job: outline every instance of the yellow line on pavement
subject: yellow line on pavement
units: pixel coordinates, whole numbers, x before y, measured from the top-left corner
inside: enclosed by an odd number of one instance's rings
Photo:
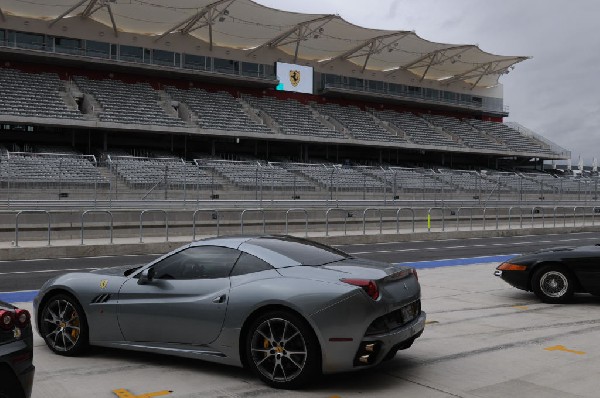
[[[139,395],[135,395],[125,389],[118,389],[111,391],[115,394],[120,398],[149,398],[168,395],[172,393],[172,391],[165,390],[161,391],[147,393]]]
[[[567,349],[565,346],[561,345],[555,345],[557,346],[548,347],[543,350],[552,351],[559,351],[571,353],[579,355],[583,355],[586,354],[586,353],[582,351],[578,351]]]

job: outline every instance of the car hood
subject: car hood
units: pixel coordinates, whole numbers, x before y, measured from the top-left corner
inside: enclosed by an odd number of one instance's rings
[[[125,272],[129,270],[134,268],[138,268],[146,264],[129,264],[131,265],[126,265],[114,267],[100,269],[92,271],[89,273],[111,276],[124,276]]]

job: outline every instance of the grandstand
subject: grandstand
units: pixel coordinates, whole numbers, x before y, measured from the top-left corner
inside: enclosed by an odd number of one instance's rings
[[[544,161],[569,159],[571,153],[537,134],[503,120],[507,115],[500,79],[526,58],[488,54],[475,46],[428,42],[413,32],[374,30],[354,25],[337,16],[293,13],[261,6],[251,0],[212,1],[200,0],[197,8],[183,7],[178,0],[149,7],[136,3],[40,0],[35,7],[26,2],[14,2],[2,7],[0,86],[0,182],[15,194],[27,196],[25,191],[50,186],[60,193],[66,188],[89,190],[114,198],[117,191],[139,199],[160,191],[188,191],[222,198],[267,191],[282,197],[325,197],[333,191],[347,196],[393,194],[394,198],[426,191],[464,197],[490,193],[522,196],[523,192],[573,195],[597,185],[591,175],[558,177],[543,171]]]

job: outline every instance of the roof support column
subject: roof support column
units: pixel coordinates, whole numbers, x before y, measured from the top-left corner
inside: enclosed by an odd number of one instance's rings
[[[99,0],[91,0],[89,4],[86,7],[81,15],[81,17],[88,17],[91,15],[101,7],[101,6],[94,9],[95,6],[98,1]]]
[[[76,9],[85,3],[91,0],[81,0],[66,11],[50,22],[49,26],[50,28],[57,22],[62,19]]]
[[[110,4],[106,4],[106,7],[108,11],[111,21],[113,28],[113,32],[114,30],[115,37],[118,37],[118,32],[117,27],[112,10]]]

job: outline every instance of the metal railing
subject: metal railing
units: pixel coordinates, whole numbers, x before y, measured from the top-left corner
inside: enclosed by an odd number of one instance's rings
[[[262,232],[265,233],[266,231],[266,226],[265,213],[264,209],[245,209],[241,212],[240,219],[240,233],[243,234],[244,232],[244,218],[245,214],[249,213],[254,212],[260,213],[262,216]]]
[[[23,210],[17,212],[15,218],[15,246],[19,248],[19,219],[21,215],[26,214],[46,214],[48,223],[47,232],[47,245],[50,246],[51,244],[51,221],[50,212],[43,210]]]
[[[192,229],[192,239],[196,241],[196,232],[197,214],[201,213],[210,212],[212,216],[212,218],[216,220],[216,236],[220,236],[220,214],[218,210],[214,209],[199,209],[195,210],[192,216],[192,224],[193,222]]]
[[[332,207],[325,210],[319,209],[295,208],[272,210],[273,216],[267,221],[265,208],[235,209],[197,209],[193,211],[181,211],[171,216],[166,210],[148,209],[137,211],[117,211],[91,209],[80,212],[69,212],[38,210],[22,210],[0,214],[6,220],[14,215],[14,245],[19,247],[23,239],[23,231],[38,232],[34,237],[30,232],[28,241],[39,240],[40,224],[36,222],[22,223],[25,215],[43,216],[45,220],[41,228],[46,231],[45,242],[49,246],[53,239],[70,239],[75,231],[79,232],[80,244],[85,244],[90,225],[89,217],[95,214],[105,216],[107,221],[97,222],[94,229],[108,232],[110,244],[115,243],[114,230],[118,226],[122,239],[135,237],[136,226],[130,222],[132,217],[139,217],[138,234],[139,242],[143,243],[148,224],[148,215],[155,213],[160,216],[153,219],[153,236],[164,237],[164,241],[169,242],[172,225],[177,227],[177,235],[196,239],[199,226],[205,231],[214,231],[206,234],[219,236],[223,234],[245,233],[249,224],[248,217],[252,212],[258,214],[256,225],[260,226],[262,233],[266,233],[268,223],[270,230],[294,234],[290,227],[291,215],[295,213],[302,215],[297,220],[303,227],[297,232],[306,237],[323,235],[330,236],[332,231],[333,215],[337,212],[338,235],[348,236],[349,224],[363,235],[370,234],[429,232],[435,228],[446,232],[446,213],[452,213],[455,217],[456,226],[453,230],[459,231],[463,228],[473,232],[476,228],[485,231],[489,229],[489,221],[495,219],[495,230],[505,229],[510,230],[528,228],[538,229],[591,227],[595,226],[596,212],[600,212],[600,206],[551,207],[535,206],[528,207],[512,206],[507,208],[451,207],[349,208]],[[427,220],[432,223],[425,228],[416,224]],[[350,215],[362,212],[362,216],[352,220]],[[211,214],[203,220],[199,222],[200,214]],[[524,223],[523,219],[528,217],[529,221]]]
[[[89,214],[106,214],[109,216],[110,224],[109,222],[110,243],[113,244],[113,235],[114,217],[112,212],[104,210],[85,210],[81,215],[81,245],[84,245],[84,226],[85,216]]]
[[[192,163],[176,158],[156,158],[125,156],[109,156],[99,162],[93,156],[77,155],[58,155],[32,156],[14,153],[8,160],[0,163],[3,172],[0,180],[0,206],[7,208],[22,208],[22,203],[29,201],[42,202],[50,206],[107,208],[118,207],[125,201],[141,203],[140,208],[147,208],[143,203],[157,202],[157,207],[174,206],[181,209],[196,208],[206,201],[218,204],[234,200],[244,207],[262,207],[275,205],[281,201],[292,201],[298,203],[320,202],[322,207],[330,207],[332,203],[364,201],[363,206],[392,207],[405,206],[409,201],[411,206],[436,207],[454,201],[462,202],[458,207],[488,207],[512,204],[523,206],[594,206],[598,199],[598,177],[568,177],[555,178],[548,174],[534,173],[479,173],[471,171],[412,169],[396,167],[382,168],[378,166],[349,166],[334,164],[271,163],[197,160]],[[50,171],[49,177],[40,178],[42,169]]]
[[[293,212],[302,212],[305,216],[305,237],[308,237],[308,211],[304,209],[298,208],[287,209],[285,216],[285,233],[287,236],[288,232],[288,224],[289,214]]]
[[[140,220],[139,225],[139,242],[143,244],[143,219],[145,214],[154,213],[164,214],[165,234],[165,241],[169,242],[169,228],[168,213],[163,210],[151,209],[149,210],[145,210],[141,211],[139,219]]]

